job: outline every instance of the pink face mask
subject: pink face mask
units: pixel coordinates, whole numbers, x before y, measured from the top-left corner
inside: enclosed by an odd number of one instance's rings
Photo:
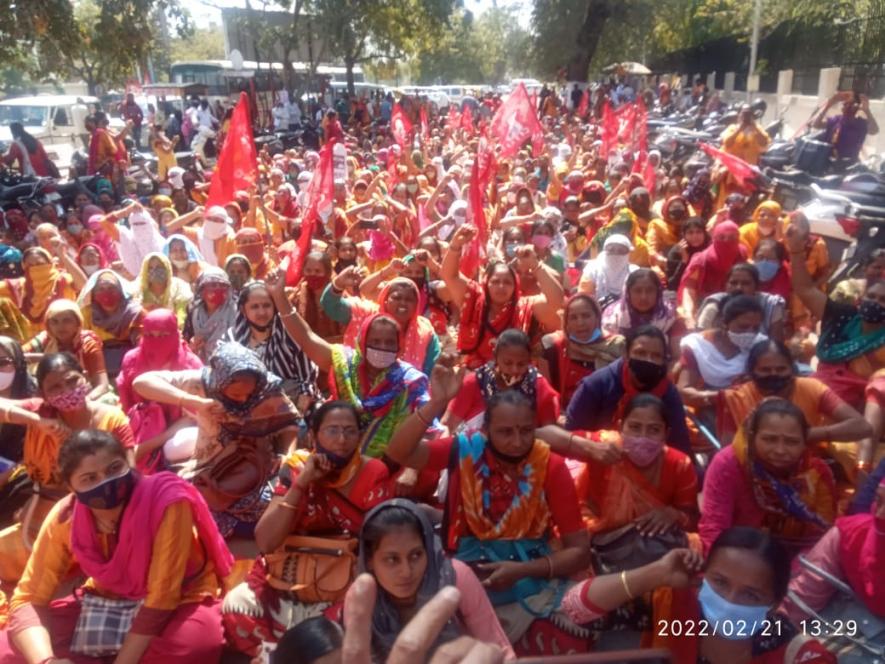
[[[660,453],[664,445],[664,441],[655,440],[647,437],[633,436],[626,434],[622,436],[622,444],[624,452],[629,459],[637,466],[642,467],[646,467],[653,463]]]
[[[532,242],[535,247],[541,249],[545,249],[549,247],[552,243],[553,237],[546,235],[534,235],[532,238]]]

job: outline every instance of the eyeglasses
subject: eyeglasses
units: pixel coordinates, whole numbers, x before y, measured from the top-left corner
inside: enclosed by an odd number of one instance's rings
[[[346,438],[350,439],[359,436],[359,429],[356,427],[345,427],[334,425],[330,425],[319,430],[319,433],[332,438],[336,438],[343,435]]]
[[[6,367],[13,366],[15,365],[15,361],[11,358],[7,357],[3,357],[1,358],[0,359],[0,367]]]

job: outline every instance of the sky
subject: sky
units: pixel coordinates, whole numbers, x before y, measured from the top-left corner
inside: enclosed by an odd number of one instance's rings
[[[221,25],[221,14],[220,9],[224,7],[245,7],[245,0],[192,0],[187,5],[198,25],[203,22],[214,22]],[[496,4],[500,7],[517,7],[519,22],[523,27],[528,28],[531,18],[532,0],[464,0],[465,9],[479,14]],[[253,0],[252,7],[261,7],[261,0]]]

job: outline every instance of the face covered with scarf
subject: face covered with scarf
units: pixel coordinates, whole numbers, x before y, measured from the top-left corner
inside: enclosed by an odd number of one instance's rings
[[[178,367],[178,359],[183,350],[181,338],[175,314],[167,309],[157,309],[146,314],[143,320],[143,332],[140,342],[140,357],[143,361],[140,365],[146,370],[158,370],[169,367]]]
[[[118,278],[108,271],[100,274],[92,290],[92,300],[94,304],[100,307],[105,312],[109,314],[117,311],[121,306],[124,300],[124,295],[122,287]]]
[[[264,242],[258,230],[254,228],[243,228],[236,232],[235,236],[237,247],[237,251],[248,259],[253,270],[257,269],[265,260]]]
[[[266,390],[280,381],[272,376],[255,354],[240,344],[233,342],[220,343],[203,372],[203,381],[207,396],[220,402],[228,412],[238,417],[246,417],[249,413],[262,399]]]

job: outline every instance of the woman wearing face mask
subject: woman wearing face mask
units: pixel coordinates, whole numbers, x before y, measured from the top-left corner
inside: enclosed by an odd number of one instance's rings
[[[146,313],[158,309],[169,309],[175,312],[180,325],[184,323],[187,313],[187,308],[193,297],[190,287],[184,282],[173,275],[173,268],[168,258],[160,253],[152,253],[147,256],[140,272],[139,278],[135,285],[135,300]]]
[[[720,400],[717,421],[718,438],[723,445],[728,445],[739,427],[763,399],[770,397],[779,397],[789,400],[801,409],[810,427],[807,440],[812,443],[825,443],[833,441],[859,441],[872,433],[872,429],[861,414],[847,404],[828,387],[816,378],[796,376],[793,358],[784,344],[771,339],[754,344],[748,356],[746,374],[751,381],[724,391]]]
[[[25,272],[23,277],[0,281],[0,298],[10,298],[29,324],[31,336],[45,330],[45,312],[52,301],[59,299],[69,299],[74,301],[77,297],[73,277],[56,266],[50,253],[40,247],[31,247],[23,252],[22,264]]]
[[[578,293],[566,301],[563,314],[563,329],[544,336],[541,341],[543,362],[539,365],[541,373],[559,393],[562,405],[567,408],[581,380],[596,370],[609,365],[623,355],[624,343],[623,336],[604,334],[600,327],[601,315],[597,301],[590,296]]]
[[[230,281],[226,273],[219,268],[207,267],[195,284],[194,299],[191,303],[183,329],[183,336],[203,362],[207,362],[224,334],[234,324],[237,313],[236,305],[232,294]]]
[[[69,492],[58,472],[58,456],[61,445],[71,432],[86,429],[98,429],[112,433],[128,450],[129,458],[133,463],[138,454],[129,421],[120,409],[86,399],[92,388],[76,359],[68,353],[55,353],[44,356],[37,367],[36,376],[41,402],[18,401],[2,403],[3,413],[0,417],[4,422],[27,427],[22,462],[37,490],[23,510],[22,522],[0,532],[0,578],[4,583],[15,584],[24,570],[29,553],[43,520],[54,504]]]
[[[679,195],[668,197],[661,207],[661,218],[656,217],[651,219],[646,234],[646,239],[655,257],[656,264],[662,267],[667,264],[667,258],[671,248],[678,244],[682,236],[681,229],[682,225],[689,217],[689,204],[685,198]]]
[[[669,356],[666,336],[656,326],[644,325],[629,331],[626,337],[625,357],[597,370],[581,381],[567,409],[566,428],[572,431],[582,430],[595,431],[610,429],[613,422],[619,421],[628,402],[639,393],[650,392],[662,400],[666,406],[667,424],[670,433],[668,441],[674,447],[687,454],[691,454],[689,435],[685,422],[683,402],[678,389],[667,377],[667,367]]]
[[[749,255],[753,255],[760,240],[767,238],[780,240],[782,236],[782,208],[778,202],[770,200],[759,204],[754,211],[750,222],[740,227],[740,242],[746,249]]]
[[[231,571],[232,558],[212,521],[204,501],[193,487],[169,472],[142,478],[131,466],[124,446],[110,433],[85,429],[67,439],[59,454],[59,478],[72,493],[49,516],[32,552],[30,563],[11,600],[10,626],[0,645],[0,656],[6,661],[49,662],[101,662],[112,656],[118,661],[153,663],[219,662],[224,642],[216,596],[222,580]],[[131,626],[101,631],[104,650],[92,649],[85,621],[99,611],[94,599],[131,608]],[[74,565],[88,578],[83,594],[53,601]]]
[[[74,210],[67,214],[65,221],[64,229],[61,234],[67,245],[77,252],[82,244],[87,241],[87,232],[81,221],[79,213]]]
[[[340,343],[347,325],[332,318],[321,305],[321,298],[326,288],[331,282],[333,275],[333,271],[331,259],[327,253],[319,252],[311,252],[305,258],[301,282],[296,286],[294,294],[291,298],[300,315],[305,319],[312,330],[331,343]]]
[[[584,267],[579,285],[579,291],[594,297],[604,306],[619,299],[629,274],[639,268],[635,265],[630,264],[630,253],[633,247],[629,239],[623,235],[614,234],[609,236],[605,242],[603,251],[593,260],[587,263]]]
[[[149,472],[163,469],[168,462],[184,461],[191,456],[183,451],[188,449],[192,452],[195,434],[193,420],[176,405],[164,405],[141,398],[133,389],[132,384],[136,377],[148,371],[182,371],[201,368],[203,364],[181,338],[175,313],[167,309],[157,309],[145,315],[143,323],[143,332],[138,345],[124,356],[120,373],[116,382],[121,407],[127,414],[140,450],[139,467],[142,471]]]
[[[30,355],[64,352],[71,353],[85,370],[93,389],[88,396],[89,399],[97,399],[110,390],[110,385],[103,352],[103,342],[95,332],[84,328],[84,322],[81,310],[77,303],[69,300],[57,300],[48,307],[46,314],[46,330],[41,332],[23,346],[23,351]]]
[[[879,619],[885,618],[885,577],[882,573],[880,561],[885,553],[885,480],[877,485],[873,503],[868,511],[837,519],[833,528],[829,530],[806,556],[806,560],[825,572],[846,583],[866,609]],[[790,594],[784,601],[783,610],[788,614],[794,625],[802,627],[805,620],[810,624],[815,620],[794,598],[819,614],[836,594],[835,585],[803,567],[790,581]]]
[[[108,234],[104,227],[103,222],[105,215],[104,211],[100,208],[93,205],[89,205],[84,210],[84,221],[86,228],[90,235],[90,241],[100,247],[108,263],[120,260],[119,254],[114,241]]]
[[[792,284],[794,293],[815,318],[821,320],[821,334],[817,349],[818,365],[816,375],[848,403],[857,409],[862,406],[866,384],[876,371],[885,367],[885,280],[868,280],[859,307],[835,302],[819,290],[801,257],[804,253],[808,237],[807,219],[793,219],[786,231],[786,244],[791,256]]]
[[[359,413],[351,403],[344,401],[329,401],[319,407],[311,417],[308,434],[309,448],[295,451],[284,460],[270,503],[255,528],[255,540],[260,551],[266,555],[282,550],[288,537],[294,535],[325,537],[338,536],[343,538],[358,532],[367,511],[390,497],[388,470],[382,461],[362,455],[360,447]],[[306,618],[322,614],[338,597],[328,597],[323,601],[308,601],[307,597],[316,592],[314,588],[306,588],[301,592],[282,592],[270,582],[271,573],[266,558],[259,557],[247,581],[239,585],[226,595],[223,607],[223,618],[231,643],[236,650],[253,656],[257,655],[263,641],[277,642],[287,630]]]
[[[602,533],[620,528],[631,522],[635,523],[640,533],[653,536],[673,530],[692,531],[696,529],[698,516],[697,501],[698,495],[697,476],[688,455],[667,445],[669,434],[664,403],[652,394],[642,393],[633,397],[625,406],[619,432],[601,432],[600,440],[606,442],[616,441],[620,446],[621,460],[613,465],[588,459],[576,481],[576,491],[587,507],[584,519],[590,533]]]
[[[536,419],[532,401],[514,389],[498,393],[488,404],[482,430],[431,441],[424,438],[429,423],[444,411],[449,401],[460,391],[462,376],[439,363],[432,374],[432,400],[403,422],[396,431],[388,449],[389,456],[408,467],[436,471],[449,468],[445,505],[447,530],[443,534],[445,548],[477,571],[517,656],[543,656],[566,651],[587,651],[589,632],[572,623],[560,610],[560,600],[569,583],[568,577],[589,565],[589,538],[581,520],[573,484],[564,459],[535,437]],[[551,550],[549,533],[556,527],[562,548]]]
[[[727,299],[723,307],[722,324],[715,329],[690,334],[683,338],[680,345],[682,351],[676,371],[678,387],[685,403],[698,409],[715,407],[720,391],[735,384],[744,374],[750,349],[757,342],[765,338],[760,332],[763,312],[756,299],[745,295],[737,295]]]
[[[0,455],[3,465],[0,471],[0,530],[12,524],[17,512],[32,494],[32,486],[22,462],[24,441],[26,430],[24,426],[8,423],[0,424]],[[37,392],[37,383],[29,373],[22,348],[17,341],[9,337],[0,336],[0,400],[23,400],[33,398]]]
[[[763,310],[763,320],[761,332],[770,338],[783,341],[785,334],[785,300],[781,296],[760,291],[760,275],[756,266],[749,263],[736,263],[729,272],[724,292],[716,293],[705,298],[701,304],[697,318],[697,329],[708,330],[721,326],[722,305],[729,297],[740,294],[751,296],[756,298]]]
[[[567,265],[564,257],[552,249],[556,235],[556,229],[553,223],[547,221],[543,221],[535,224],[532,230],[531,239],[531,243],[534,247],[539,260],[555,271],[560,275],[564,275]]]
[[[493,360],[465,376],[462,388],[449,406],[442,423],[452,432],[475,431],[480,429],[489,400],[495,395],[506,390],[517,390],[531,400],[537,413],[538,426],[543,426],[556,423],[560,413],[559,396],[547,380],[532,363],[530,339],[522,330],[508,329],[501,333],[496,340]]]
[[[808,443],[808,425],[801,410],[789,401],[779,398],[770,398],[761,402],[736,435],[732,444],[715,455],[707,470],[699,532],[706,549],[727,528],[737,525],[765,528],[794,553],[811,548],[832,524],[836,514],[836,489],[833,475],[826,463],[814,455]]]
[[[337,258],[334,267],[334,271],[336,275],[340,274],[346,268],[353,266],[357,266],[358,256],[357,244],[350,238],[346,237],[338,239],[335,243],[336,253]]]
[[[443,260],[442,277],[449,291],[454,307],[460,310],[458,338],[458,351],[464,356],[467,368],[476,369],[493,358],[493,340],[506,329],[515,328],[527,333],[539,327],[554,330],[560,328],[561,320],[559,312],[563,302],[563,289],[555,273],[536,259],[530,250],[517,256],[517,264],[535,276],[542,295],[528,296],[522,294],[516,269],[507,263],[492,261],[483,270],[481,283],[466,278],[460,271],[461,256],[464,248],[476,234],[475,226],[463,226],[456,234]]]
[[[283,388],[293,401],[299,405],[301,411],[306,411],[308,404],[299,401],[301,395],[313,399],[319,396],[316,388],[317,368],[289,335],[277,311],[267,285],[261,281],[254,281],[243,288],[238,296],[236,321],[223,337],[221,341],[234,341],[252,350],[273,374],[284,380]]]
[[[648,646],[667,649],[675,662],[714,664],[722,662],[745,662],[749,664],[836,664],[836,658],[821,644],[800,633],[776,608],[786,594],[791,562],[782,547],[765,532],[752,528],[735,527],[722,532],[710,549],[705,561],[696,551],[676,548],[657,561],[633,570],[594,577],[573,587],[563,600],[565,611],[574,622],[604,629],[610,614],[628,602],[653,592],[664,592],[670,596],[667,613],[661,616],[659,625],[668,625],[667,629],[657,629]],[[673,624],[704,626],[687,634],[679,628],[668,628]],[[699,572],[703,575],[699,591],[695,581]]]
[[[684,273],[693,255],[707,248],[710,244],[710,240],[704,221],[697,217],[691,217],[682,224],[680,231],[680,240],[672,246],[667,255],[666,274],[668,290],[676,291]]]
[[[160,252],[164,245],[164,238],[160,235],[158,226],[148,211],[143,208],[139,203],[133,203],[128,206],[105,216],[102,222],[105,231],[115,243],[125,270],[128,274],[127,278],[131,279],[138,275],[145,258],[150,253]],[[126,218],[130,227],[121,226],[118,221]]]
[[[246,256],[251,265],[253,278],[257,280],[262,280],[276,267],[274,263],[267,254],[265,250],[266,241],[256,229],[252,228],[243,228],[236,232],[235,238],[237,249],[237,253]]]
[[[96,244],[90,242],[82,244],[77,255],[77,262],[84,274],[89,277],[100,269],[108,267],[107,260],[101,248]]]
[[[135,346],[140,330],[143,311],[140,305],[130,294],[118,275],[111,270],[105,269],[95,273],[88,281],[78,297],[78,302],[83,313],[84,327],[96,333],[103,343],[103,352],[109,377],[113,380],[119,372],[120,364],[125,353]]]
[[[251,264],[247,257],[241,254],[233,254],[227,258],[224,269],[230,280],[233,293],[238,296],[243,287],[252,280],[252,271]]]
[[[298,412],[283,390],[281,379],[271,373],[252,351],[236,343],[220,343],[205,368],[179,371],[150,371],[136,377],[132,384],[135,393],[144,399],[179,408],[195,418],[198,430],[191,460],[180,474],[191,479],[205,497],[221,534],[227,539],[234,536],[251,539],[257,522],[270,499],[269,482],[277,455],[289,449],[297,435]],[[234,473],[226,473],[225,468],[243,456],[249,463],[233,463]],[[213,481],[210,475],[216,468],[220,478]]]
[[[789,265],[786,259],[786,252],[782,244],[772,238],[763,238],[758,243],[753,254],[753,263],[759,272],[760,280],[759,289],[763,292],[778,296],[786,301],[790,301],[792,293]]]
[[[428,375],[440,353],[440,343],[432,323],[420,313],[421,293],[413,280],[402,276],[393,277],[404,269],[403,261],[392,261],[382,272],[382,279],[389,279],[379,293],[376,302],[361,298],[343,298],[345,282],[350,275],[346,271],[338,276],[325,288],[320,299],[321,305],[330,318],[345,326],[343,345],[356,347],[356,339],[366,319],[380,312],[395,319],[402,332],[403,345],[400,351],[401,359]]]
[[[408,620],[444,586],[455,586],[462,596],[457,611],[458,619],[445,625],[436,640],[437,646],[465,634],[485,643],[497,645],[508,659],[514,659],[515,655],[481,584],[468,565],[458,560],[450,560],[443,549],[442,543],[422,509],[410,500],[394,499],[378,505],[367,515],[360,534],[360,553],[359,570],[373,575],[379,587],[372,618],[372,654],[380,660],[389,655],[395,641]]]
[[[238,252],[232,221],[224,207],[217,205],[202,213],[203,219],[202,225],[196,228],[181,224],[181,217],[167,227],[167,232],[180,232],[199,248],[199,253],[208,265],[217,266],[223,266],[228,256]]]
[[[206,266],[203,258],[195,244],[182,234],[170,235],[163,246],[162,252],[170,261],[172,265],[174,276],[180,279],[193,288]]]
[[[700,304],[705,297],[724,290],[729,271],[735,263],[746,261],[746,251],[738,242],[738,227],[734,222],[726,221],[716,226],[713,232],[713,241],[710,247],[693,255],[683,275],[678,292],[678,301],[688,329],[693,329]]]

